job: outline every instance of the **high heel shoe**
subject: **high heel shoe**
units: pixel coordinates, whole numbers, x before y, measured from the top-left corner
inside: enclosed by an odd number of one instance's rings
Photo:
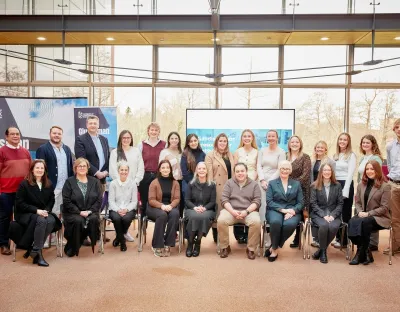
[[[37,263],[39,266],[48,267],[49,265],[45,260],[43,257],[42,252],[42,250],[39,250],[37,254]]]

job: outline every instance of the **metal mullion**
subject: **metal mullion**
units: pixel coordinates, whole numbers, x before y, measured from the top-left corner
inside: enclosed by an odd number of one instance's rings
[[[151,111],[152,121],[156,121],[156,104],[157,106],[156,99],[156,91],[157,93],[156,87],[156,83],[158,79],[159,59],[159,46],[157,45],[153,45],[152,56],[152,71],[153,69],[152,75],[152,79],[153,77],[151,84],[152,92],[152,96]]]
[[[278,60],[278,71],[279,69],[278,75],[280,92],[279,99],[279,108],[282,109],[284,108],[283,102],[284,98],[284,84],[282,79],[284,79],[284,45],[280,45],[279,47]]]
[[[346,79],[345,100],[344,121],[344,131],[347,132],[349,131],[350,115],[350,89],[352,82],[352,76],[350,75],[346,75]],[[354,45],[349,45],[348,47],[347,60],[347,65],[349,65],[347,68],[348,71],[353,71],[354,69]]]
[[[87,45],[86,48],[86,58],[87,62],[86,63],[90,65],[88,69],[89,70],[94,70],[93,63],[93,52],[92,54],[93,49],[93,45]],[[92,85],[94,78],[94,74],[90,74],[88,78],[89,88],[89,92],[88,96],[89,96],[88,100],[89,106],[94,106],[94,105],[93,98],[94,100],[93,91],[94,89],[92,88],[93,84]]]

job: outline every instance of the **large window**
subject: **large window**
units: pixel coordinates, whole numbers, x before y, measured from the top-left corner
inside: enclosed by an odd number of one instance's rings
[[[180,134],[183,142],[186,135],[186,108],[215,108],[215,89],[203,88],[156,88],[156,120],[160,124],[162,132],[162,137],[166,138],[169,132],[176,131]]]
[[[270,82],[275,82],[278,77],[278,58],[279,48],[255,48],[245,47],[243,48],[222,48],[222,73],[224,74],[223,81],[226,82],[256,81],[263,80],[273,80]],[[254,74],[256,72],[272,72],[274,73]]]
[[[293,0],[289,0],[291,1],[286,1],[286,14],[293,14],[293,8],[295,14],[344,14],[348,12],[348,0],[320,1],[322,0],[296,0],[296,6],[293,6]]]
[[[138,1],[132,0],[116,0],[115,2],[113,1],[115,8],[114,10],[114,14],[123,15],[131,15],[144,14],[148,15],[151,14],[152,8],[152,4],[153,0],[142,0]]]
[[[282,0],[253,0],[249,1],[235,0],[221,0],[220,9],[220,14],[281,14],[282,10]]]
[[[284,51],[285,58],[284,63],[285,72],[284,75],[285,79],[290,78],[294,78],[316,76],[320,76],[316,78],[309,78],[291,79],[285,80],[285,83],[345,83],[346,62],[347,46],[285,46]],[[327,68],[289,72],[286,70],[299,69],[306,69],[318,67],[336,66],[341,65],[340,67],[334,68]],[[325,75],[340,74],[337,76],[327,76]]]
[[[279,109],[279,98],[280,90],[277,88],[249,88],[241,87],[239,88],[221,88],[220,91],[219,104],[220,102],[220,108],[245,108],[249,109],[254,108],[272,108]]]
[[[213,67],[213,48],[203,48],[199,47],[191,48],[159,48],[159,71],[178,72],[182,74],[159,73],[159,78],[161,82],[166,82],[166,80],[191,81],[198,81],[207,82],[212,80],[204,76],[214,72]],[[197,74],[195,75],[189,75],[191,74]]]
[[[60,15],[63,13],[67,15],[83,15],[90,14],[91,1],[83,0],[62,0],[64,1],[56,0],[32,0],[34,10],[34,14],[53,15]],[[25,1],[26,3],[30,0],[26,0],[28,1]],[[62,7],[62,3],[64,6],[66,7]]]
[[[33,96],[38,97],[88,97],[89,95],[89,88],[87,87],[35,87],[34,90]]]
[[[384,89],[359,89],[355,90],[351,90],[350,123],[349,130],[352,136],[354,149],[358,154],[359,150],[359,146],[361,137],[366,134],[370,134],[374,135],[378,142],[382,153],[386,158],[386,152],[385,148],[387,143],[393,139],[394,134],[392,130],[392,126],[395,119],[399,118],[400,106],[400,90]]]
[[[4,96],[23,97],[27,97],[28,95],[28,89],[27,87],[13,86],[10,87],[6,86],[1,86],[0,84],[0,96]]]
[[[304,151],[311,156],[313,152],[313,148],[316,142],[320,140],[324,140],[328,143],[329,155],[332,156],[335,152],[335,145],[338,134],[344,130],[344,115],[345,93],[345,89],[288,89],[284,89],[284,108],[295,108],[296,129],[295,132],[303,139],[304,145]]]
[[[195,0],[162,0],[157,2],[157,10],[156,14],[160,15],[173,14],[210,14],[210,8],[209,4],[207,0],[203,1]],[[224,0],[220,1],[224,3]]]
[[[399,13],[400,11],[400,1],[396,0],[384,0],[380,1],[376,0],[362,0],[364,1],[356,0],[358,1],[353,0],[353,13],[372,13],[373,11],[373,7],[372,3],[376,2],[375,3],[375,7],[376,13]]]
[[[9,46],[0,45],[0,48],[8,50],[7,52],[1,50],[1,53],[7,55],[0,55],[0,82],[22,82],[27,81],[28,63],[26,54],[28,53],[28,49],[26,45],[7,45]],[[12,53],[15,52],[24,53],[25,55],[16,53]]]
[[[85,69],[85,66],[79,65],[64,65],[51,61],[55,59],[62,59],[62,47],[36,47],[35,50],[36,60],[42,63],[35,63],[35,79],[41,81],[87,81],[88,77],[87,74],[83,74],[73,69]],[[85,47],[67,47],[65,50],[65,59],[74,63],[82,64],[86,64],[86,51]]]
[[[395,82],[400,83],[399,66],[385,68],[363,72],[357,75],[353,76],[352,81],[355,82],[378,82],[376,83]],[[374,53],[374,60],[384,60],[389,60],[379,64],[374,66],[356,66],[355,69],[368,70],[370,69],[382,67],[399,63],[400,52],[400,48],[386,48],[383,47],[379,48],[375,48]],[[361,64],[372,59],[372,48],[360,48],[355,48],[354,64]],[[392,58],[396,58],[398,59],[389,61]]]

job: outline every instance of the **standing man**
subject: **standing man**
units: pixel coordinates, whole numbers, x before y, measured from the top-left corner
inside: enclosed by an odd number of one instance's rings
[[[59,217],[61,213],[60,206],[62,203],[62,189],[66,180],[70,177],[74,175],[73,170],[73,160],[70,148],[62,142],[63,129],[58,126],[52,126],[50,130],[50,140],[38,148],[36,152],[36,158],[44,160],[47,166],[48,172],[48,176],[51,181],[54,188],[55,199],[55,203],[52,211]]]
[[[16,193],[22,180],[24,179],[29,172],[31,161],[30,152],[18,144],[20,144],[20,133],[17,127],[9,127],[5,132],[6,144],[0,148],[0,252],[4,255],[10,255],[8,232],[14,206]]]
[[[387,146],[387,163],[389,174],[388,173],[389,182],[391,189],[391,200],[389,205],[391,213],[393,234],[392,248],[394,253],[400,253],[400,119],[397,119],[394,123],[393,128],[396,138],[391,142]],[[390,253],[388,247],[384,252],[386,254]]]
[[[108,140],[103,136],[98,134],[99,124],[99,119],[96,115],[92,115],[87,118],[86,124],[88,132],[84,134],[77,137],[75,141],[75,154],[76,158],[82,157],[88,160],[90,164],[89,175],[94,176],[99,179],[103,187],[102,190],[104,193],[105,189],[106,177],[108,176],[109,164],[109,160],[110,154]]]

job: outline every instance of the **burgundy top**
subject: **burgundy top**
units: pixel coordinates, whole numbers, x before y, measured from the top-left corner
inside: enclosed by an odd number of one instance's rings
[[[153,147],[144,141],[142,143],[142,159],[143,157],[145,171],[156,172],[158,168],[159,156],[161,152],[165,147],[166,146],[166,142],[162,140],[160,140],[157,145]]]

